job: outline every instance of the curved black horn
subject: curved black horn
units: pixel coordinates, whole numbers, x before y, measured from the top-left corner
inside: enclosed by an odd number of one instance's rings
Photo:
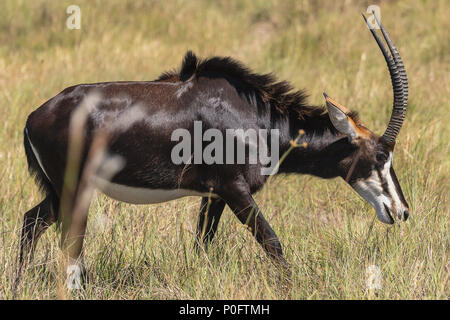
[[[385,58],[390,73],[394,94],[393,111],[388,125],[383,137],[386,142],[391,143],[395,142],[395,140],[402,126],[405,116],[408,97],[408,85],[406,73],[401,57],[375,13],[373,11],[373,14],[387,44],[391,53],[391,56],[384,46],[382,40],[369,24],[365,16],[363,15],[364,19],[377,43]]]

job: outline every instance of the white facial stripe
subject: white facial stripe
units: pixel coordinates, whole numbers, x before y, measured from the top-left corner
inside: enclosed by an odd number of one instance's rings
[[[391,203],[390,199],[383,194],[383,190],[381,182],[375,169],[371,174],[369,178],[365,180],[359,180],[354,184],[352,186],[358,194],[362,197],[372,205],[376,211],[379,220],[386,223],[392,223],[388,213],[386,211],[384,205],[390,207]]]
[[[392,167],[393,158],[393,154],[394,153],[390,152],[388,161],[386,163],[382,171],[382,175],[383,179],[385,179],[387,183],[389,192],[394,204],[397,211],[402,209],[404,207],[403,206],[396,188],[394,183],[390,172],[390,168]]]
[[[405,209],[403,204],[401,201],[391,174],[390,168],[392,167],[393,155],[390,151],[389,157],[379,175],[377,171],[373,170],[370,176],[366,179],[362,179],[355,182],[352,186],[359,194],[375,208],[378,217],[380,221],[389,223],[391,220],[384,206],[386,205],[389,210],[392,217],[402,215],[402,213]],[[387,184],[388,194],[383,190],[383,181]]]

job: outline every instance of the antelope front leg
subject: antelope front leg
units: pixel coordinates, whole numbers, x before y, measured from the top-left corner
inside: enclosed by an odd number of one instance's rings
[[[206,250],[208,245],[212,240],[217,230],[218,225],[223,211],[225,206],[225,202],[221,199],[203,197],[201,203],[198,223],[197,228],[195,247],[197,249],[199,249],[199,245],[203,244]]]
[[[228,188],[229,192],[225,192],[222,196],[223,198],[239,220],[248,227],[249,230],[254,236],[271,258],[282,264],[285,268],[289,266],[283,256],[281,244],[276,234],[269,224],[265,219],[251,195],[248,191],[248,186],[241,184]]]

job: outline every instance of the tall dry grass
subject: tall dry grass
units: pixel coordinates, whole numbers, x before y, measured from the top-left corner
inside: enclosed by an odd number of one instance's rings
[[[279,280],[277,267],[272,265],[258,245],[227,208],[215,240],[208,253],[194,254],[193,247],[199,199],[189,198],[153,206],[134,206],[117,202],[100,195],[92,203],[85,246],[85,260],[91,282],[73,298],[116,299],[211,299],[266,299],[355,299],[424,299],[449,298],[449,252],[449,106],[450,24],[446,13],[450,10],[449,1],[432,1],[375,1],[381,8],[382,19],[403,57],[410,82],[410,96],[407,119],[397,142],[394,165],[411,208],[411,216],[408,222],[389,227],[378,222],[372,209],[340,180],[327,181],[307,176],[277,176],[256,197],[256,201],[279,236],[292,269],[292,284],[287,286]],[[43,199],[27,172],[21,133],[28,114],[67,86],[79,83],[118,80],[151,80],[165,70],[178,66],[185,51],[190,48],[200,55],[232,55],[259,72],[275,72],[279,78],[291,81],[297,88],[307,88],[312,104],[323,104],[322,90],[359,113],[364,123],[378,134],[384,130],[390,116],[392,96],[388,73],[383,59],[360,16],[371,1],[191,1],[49,1],[4,0],[0,5],[0,207],[0,298],[11,299],[22,214]],[[18,289],[17,298],[50,299],[57,296],[59,233],[52,227],[40,240],[33,265],[29,266]],[[82,10],[82,30],[68,30],[65,26],[66,6],[76,3]],[[366,284],[372,265],[380,269],[381,289],[369,290]]]

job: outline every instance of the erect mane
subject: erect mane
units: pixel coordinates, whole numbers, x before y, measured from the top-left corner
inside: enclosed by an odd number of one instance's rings
[[[303,90],[296,91],[290,83],[286,81],[277,81],[276,77],[272,74],[260,74],[254,73],[244,65],[238,61],[230,57],[213,57],[205,59],[198,59],[192,51],[188,51],[185,55],[179,71],[170,71],[162,74],[157,81],[186,81],[192,77],[224,78],[232,85],[233,85],[240,95],[244,96],[250,103],[256,99],[259,105],[270,104],[273,110],[280,114],[286,114],[290,111],[296,112],[301,120],[313,116],[318,116],[324,113],[324,108],[308,105],[306,101],[307,95]]]

